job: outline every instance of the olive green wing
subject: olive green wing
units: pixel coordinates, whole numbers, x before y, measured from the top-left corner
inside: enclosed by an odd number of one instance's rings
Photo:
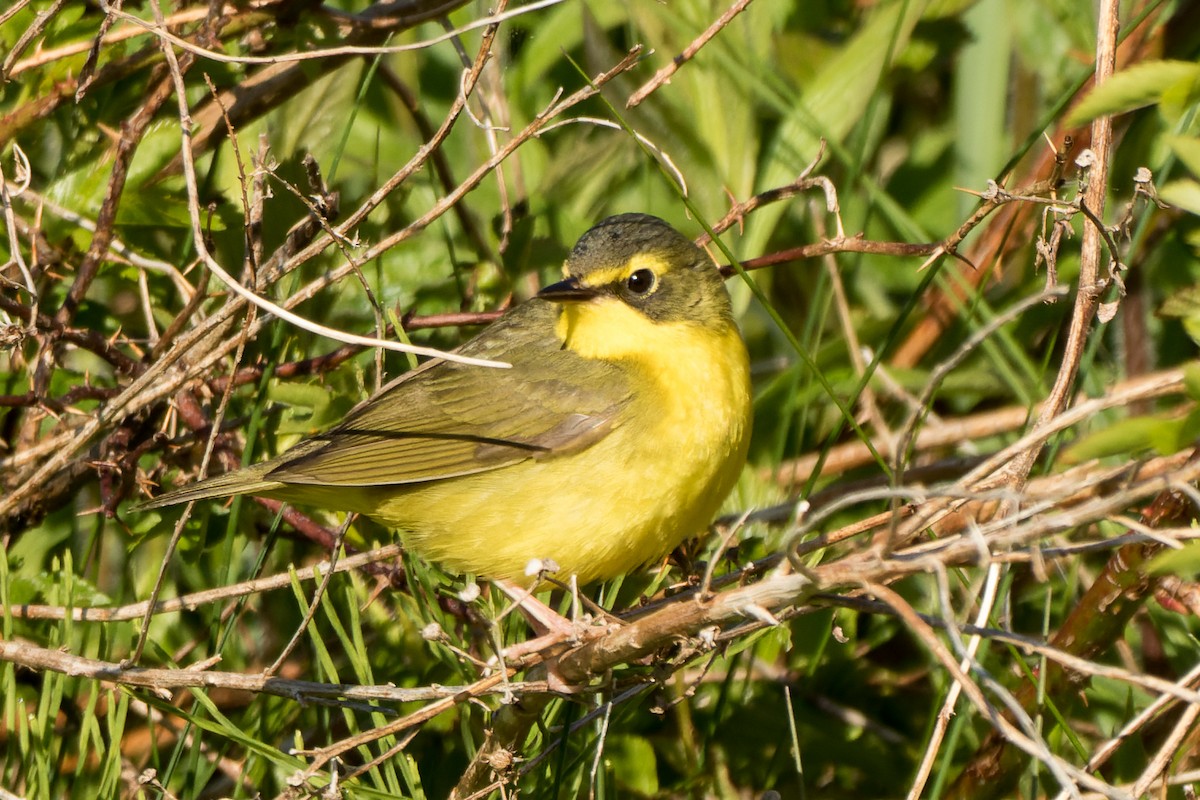
[[[281,483],[355,487],[412,484],[497,469],[532,458],[548,458],[589,447],[610,431],[631,396],[626,376],[612,364],[581,358],[560,346],[553,334],[554,305],[534,299],[514,309],[459,350],[464,354],[509,362],[512,369],[474,367],[446,361],[432,362],[397,379],[356,409],[341,424],[295,448],[295,459],[285,453],[264,477]]]

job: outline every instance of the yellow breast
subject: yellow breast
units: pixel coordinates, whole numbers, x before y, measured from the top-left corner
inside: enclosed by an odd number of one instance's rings
[[[613,298],[566,306],[556,332],[565,345],[584,357],[617,361],[630,371],[635,395],[607,437],[579,452],[395,492],[373,510],[372,516],[407,531],[405,541],[420,553],[455,570],[496,578],[521,579],[531,559],[550,559],[558,564],[560,580],[575,574],[581,583],[622,574],[667,553],[684,539],[703,531],[734,484],[744,463],[750,431],[751,398],[746,350],[733,323],[718,330],[691,322],[656,323]]]

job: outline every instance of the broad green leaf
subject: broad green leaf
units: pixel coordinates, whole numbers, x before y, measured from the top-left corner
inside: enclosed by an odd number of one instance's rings
[[[1200,98],[1200,64],[1196,73],[1192,74],[1190,78],[1185,78],[1167,87],[1159,101],[1159,112],[1165,119],[1175,123],[1192,117],[1195,105]]]
[[[1193,440],[1200,431],[1200,412],[1194,410],[1184,417],[1168,418],[1152,416],[1135,417],[1118,422],[1100,431],[1086,436],[1064,451],[1062,457],[1063,463],[1072,464],[1098,458],[1118,455],[1127,456],[1150,449],[1164,455],[1176,452]]]
[[[1006,88],[1011,82],[1009,66],[1013,27],[1009,0],[982,0],[963,14],[963,21],[973,35],[962,51],[959,68],[955,70],[954,95],[955,126],[958,134],[955,140],[956,186],[981,187],[996,174],[1009,156],[1009,138],[1004,119],[1012,112]],[[968,216],[977,204],[977,198],[965,193],[957,193],[957,216]]]
[[[6,545],[4,553],[0,553],[0,557],[7,558],[11,574],[30,580],[35,587],[42,576],[41,570],[52,552],[62,547],[70,535],[70,531],[64,527],[50,527],[37,536],[24,536],[15,538],[11,543]]]
[[[1200,400],[1200,363],[1192,362],[1184,366],[1183,370],[1184,376],[1184,382],[1188,397],[1193,400]]]
[[[336,421],[349,409],[344,402],[338,403],[339,397],[327,387],[315,384],[297,383],[282,381],[274,381],[268,388],[267,395],[270,400],[282,403],[291,407],[281,422],[275,428],[276,432],[282,434],[302,434],[307,435],[324,428]]]
[[[521,50],[520,55],[508,69],[506,80],[517,94],[524,95],[533,90],[534,102],[541,104],[548,101],[556,86],[550,83],[556,70],[562,67],[562,54],[578,47],[590,34],[615,28],[628,23],[623,5],[607,2],[589,2],[585,3],[563,3],[534,18],[535,22],[528,27],[527,40]],[[647,77],[653,74],[654,66],[649,63],[633,74]],[[513,25],[517,30],[526,23],[519,18]]]
[[[1200,286],[1191,286],[1179,290],[1166,299],[1159,311],[1160,316],[1171,318],[1177,318],[1181,320],[1186,333],[1196,342],[1200,345]],[[1194,395],[1192,399],[1200,399],[1200,395]]]
[[[1168,137],[1168,143],[1172,151],[1194,176],[1200,176],[1200,139],[1195,137],[1179,136]]]
[[[1153,557],[1147,565],[1147,570],[1154,574],[1170,574],[1185,578],[1193,578],[1200,573],[1200,542],[1192,542],[1177,550],[1173,549],[1164,551]]]
[[[123,195],[117,214],[117,225],[125,227],[137,226],[139,227],[184,229],[190,233],[191,221],[185,196],[182,192],[176,192],[155,187],[143,187],[134,192],[127,192]],[[209,229],[216,231],[225,229],[225,224],[219,215],[204,213],[202,217]]]
[[[136,187],[139,194],[154,185],[155,176],[177,158],[181,145],[181,135],[178,119],[158,120],[151,124],[141,139],[130,163],[126,180],[129,187]],[[181,181],[176,181],[179,199],[187,196]],[[123,201],[128,200],[133,193],[127,191],[123,196]]]
[[[891,4],[878,10],[857,34],[825,64],[823,70],[805,90],[794,110],[783,122],[773,147],[776,167],[764,177],[769,183],[775,177],[779,183],[790,180],[816,155],[821,137],[840,139],[857,124],[890,65],[888,55],[896,59],[906,44],[926,4],[918,2]]]
[[[821,138],[840,141],[858,124],[889,69],[908,44],[913,30],[925,11],[927,2],[893,3],[877,8],[871,17],[824,65],[820,73],[808,84],[789,115],[783,119],[776,135],[764,148],[768,166],[760,175],[757,186],[760,190],[780,186],[792,181],[818,153]],[[743,250],[752,253],[763,252],[769,235],[786,209],[785,203],[762,208],[747,226]]]
[[[1165,317],[1184,318],[1200,316],[1200,286],[1193,285],[1174,292],[1169,297],[1165,299],[1158,313]]]
[[[1160,61],[1148,61],[1133,65],[1115,74],[1102,85],[1092,90],[1068,117],[1066,124],[1070,126],[1081,125],[1106,114],[1118,114],[1154,104],[1160,101],[1165,93],[1178,85],[1191,84],[1200,79],[1200,64],[1189,62],[1164,60]]]
[[[1164,202],[1196,215],[1200,215],[1200,182],[1190,179],[1180,179],[1169,182],[1159,190],[1159,196]]]
[[[652,745],[643,737],[626,735],[616,735],[607,737],[604,754],[606,765],[619,783],[640,796],[651,796],[658,792],[658,783],[656,757]]]
[[[304,408],[320,409],[330,402],[329,391],[324,387],[312,384],[292,383],[281,381],[273,381],[268,389],[267,395],[270,400]]]

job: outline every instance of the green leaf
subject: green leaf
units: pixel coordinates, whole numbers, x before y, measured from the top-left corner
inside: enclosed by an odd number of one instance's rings
[[[1200,363],[1196,362],[1191,362],[1183,367],[1184,383],[1188,397],[1193,400],[1200,400]]]
[[[1181,420],[1176,433],[1176,438],[1172,445],[1172,450],[1166,451],[1160,450],[1160,452],[1176,452],[1193,444],[1200,436],[1200,409],[1194,409],[1185,417]]]
[[[1081,125],[1103,115],[1117,114],[1158,103],[1169,90],[1179,91],[1179,86],[1187,86],[1200,80],[1200,64],[1190,62],[1162,60],[1141,62],[1117,73],[1102,85],[1093,89],[1071,113],[1065,123],[1069,126]]]
[[[278,381],[272,381],[267,390],[267,396],[269,400],[289,405],[292,409],[276,429],[277,433],[297,433],[308,434],[320,428],[326,419],[326,413],[333,399],[326,388],[315,384],[293,383]]]
[[[1162,317],[1183,318],[1200,316],[1200,286],[1194,285],[1174,292],[1164,300],[1159,312]]]
[[[1177,318],[1181,320],[1186,333],[1198,344],[1200,344],[1200,286],[1190,286],[1178,290],[1165,300],[1159,311],[1160,316],[1167,318]],[[1200,396],[1193,396],[1193,399],[1200,399]]]
[[[778,129],[764,153],[767,166],[759,177],[758,188],[773,188],[792,181],[818,152],[822,138],[839,142],[861,121],[881,83],[910,42],[913,30],[927,9],[926,2],[879,5],[863,25],[830,57],[824,61],[819,72],[809,81],[788,115],[782,119]],[[747,252],[763,252],[770,234],[786,209],[786,204],[777,204],[761,209],[747,226],[743,246]]]
[[[1187,168],[1195,176],[1200,176],[1200,138],[1183,136],[1172,136],[1167,139],[1168,144],[1175,155]]]
[[[283,381],[272,381],[267,392],[268,398],[272,401],[300,407],[316,409],[325,406],[329,401],[329,392],[324,387],[312,384],[287,382]]]
[[[605,745],[605,761],[610,771],[620,784],[640,796],[649,796],[657,794],[659,787],[655,752],[650,743],[642,737],[625,735],[608,736]]]
[[[1183,319],[1183,326],[1186,333],[1196,344],[1200,345],[1200,316],[1190,316]]]
[[[1159,553],[1148,562],[1146,569],[1153,574],[1171,574],[1184,578],[1193,578],[1200,573],[1200,542],[1192,542],[1177,550],[1173,549]]]
[[[1200,182],[1189,179],[1180,179],[1169,182],[1160,189],[1159,196],[1164,202],[1195,215],[1200,215]]]
[[[1072,464],[1099,458],[1118,455],[1125,456],[1150,449],[1162,455],[1169,455],[1188,445],[1200,432],[1200,410],[1194,409],[1184,417],[1167,418],[1156,416],[1135,417],[1116,423],[1105,429],[1084,437],[1064,452],[1063,457],[1064,463]]]
[[[124,227],[138,226],[156,228],[177,228],[190,231],[191,221],[186,201],[181,193],[163,190],[156,187],[142,187],[138,191],[126,193],[122,198],[116,218],[117,224]],[[217,215],[205,215],[201,218],[208,221],[211,230],[224,230],[226,226],[223,220]]]
[[[1174,122],[1185,120],[1185,114],[1189,119],[1193,108],[1200,99],[1200,70],[1190,77],[1179,81],[1167,87],[1159,101],[1159,110],[1164,119]]]

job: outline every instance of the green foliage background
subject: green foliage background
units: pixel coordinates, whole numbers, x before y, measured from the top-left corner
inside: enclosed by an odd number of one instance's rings
[[[1200,321],[1199,5],[1191,1],[1121,3],[1127,71],[1083,103],[1097,36],[1094,4],[1032,0],[829,2],[754,1],[643,104],[626,110],[625,101],[728,8],[704,0],[565,2],[504,20],[479,89],[441,148],[451,182],[427,165],[386,196],[343,244],[328,247],[262,291],[279,303],[421,216],[555,99],[579,89],[640,43],[639,63],[526,143],[449,212],[297,306],[298,313],[340,330],[369,335],[404,317],[495,310],[553,279],[574,239],[602,216],[647,210],[698,236],[739,201],[794,181],[814,160],[836,188],[845,232],[881,242],[926,243],[946,238],[969,218],[991,178],[1013,189],[1049,178],[1048,148],[1073,135],[1060,196],[1074,194],[1074,160],[1092,117],[1120,113],[1106,222],[1120,218],[1144,166],[1168,209],[1139,199],[1120,244],[1128,291],[1115,321],[1095,325],[1076,388],[1085,397],[1103,397],[1123,380],[1193,360]],[[192,309],[169,268],[194,288],[202,280],[188,216],[176,99],[170,95],[137,140],[110,227],[116,240],[66,326],[96,339],[51,337],[110,188],[122,130],[168,77],[156,38],[143,32],[106,42],[87,64],[104,15],[94,4],[34,2],[5,13],[0,39],[9,81],[0,88],[0,153],[13,205],[3,224],[0,489],[12,498],[63,440],[110,404],[131,376],[97,341],[142,366],[163,355],[154,342],[215,314],[231,298],[215,277]],[[716,652],[618,669],[615,688],[551,702],[528,735],[506,791],[530,797],[905,797],[952,678],[903,623],[849,591],[797,607],[786,623],[730,636]],[[976,227],[956,260],[849,252],[752,271],[766,305],[738,278],[728,283],[755,363],[756,429],[751,461],[727,511],[763,508],[884,474],[876,462],[791,483],[776,478],[784,464],[857,439],[830,396],[853,410],[866,433],[879,436],[876,420],[860,417],[858,348],[880,364],[871,382],[881,421],[898,428],[936,368],[974,332],[1046,282],[1034,245],[1048,230],[1040,208]],[[243,181],[261,141],[270,149],[260,240],[268,256],[308,214],[304,156],[314,158],[346,217],[410,160],[449,111],[482,38],[478,25],[447,41],[439,21],[374,30],[345,23],[366,5],[263,3],[230,7],[213,40],[199,38],[205,6],[181,1],[163,14],[199,13],[173,33],[229,56],[268,56],[361,42],[393,50],[279,65],[198,58],[185,74],[188,104],[202,134],[220,117],[211,92],[248,87],[269,69],[300,71],[302,81],[235,121],[237,148],[219,131],[195,152],[211,253],[234,275],[244,274]],[[26,620],[21,606],[110,607],[146,600],[168,555],[164,598],[227,585],[323,560],[329,553],[248,501],[197,506],[173,555],[167,548],[179,511],[127,513],[128,501],[195,477],[209,432],[187,427],[166,397],[103,425],[66,467],[0,519],[0,639],[113,663],[132,655],[140,623]],[[427,705],[415,702],[371,711],[228,690],[153,691],[6,661],[0,664],[0,786],[20,797],[303,797],[329,784],[328,770],[295,787],[303,755]],[[503,604],[488,593],[462,610],[462,579],[406,557],[404,591],[361,571],[334,576],[306,627],[313,582],[154,617],[140,665],[260,674],[302,626],[305,631],[279,674],[318,682],[415,686],[471,684],[480,670],[459,652],[491,653],[487,624]],[[259,371],[231,393],[221,447],[258,460],[329,424],[409,360],[365,351],[316,374],[276,376],[278,367],[331,352],[338,344],[275,321],[187,385],[210,422],[222,396],[217,379],[249,366]],[[1057,370],[1071,303],[1036,305],[999,329],[946,377],[929,408],[943,422],[1004,408],[1032,409],[1047,396]],[[344,797],[446,797],[481,744],[502,697],[453,705],[412,732],[348,752],[342,768],[366,762],[403,740],[401,752],[335,788]],[[1124,464],[1189,448],[1196,437],[1195,390],[1098,415],[1054,440],[1036,475],[1081,463]],[[1043,638],[1057,631],[1111,554],[1103,549],[1052,561],[1044,574],[1021,563],[1005,571],[992,625]],[[1155,697],[1124,680],[1098,679],[1032,710],[1056,755],[1079,764]],[[1094,660],[1175,680],[1200,656],[1190,615],[1148,601],[1119,641],[1106,641]],[[837,229],[819,190],[757,208],[720,238],[735,258],[750,259],[832,237]],[[947,797],[992,724],[961,703],[923,796]],[[1101,777],[1118,787],[1139,777],[1175,718],[1166,713],[1119,749]],[[791,544],[788,512],[747,525],[721,575]],[[627,608],[682,579],[678,566],[593,589],[606,608]],[[1009,689],[1036,679],[1037,659],[989,641],[980,660]],[[912,457],[912,466],[999,450],[1020,432],[996,428]],[[971,620],[984,567],[955,565],[950,578],[958,621]],[[918,574],[893,585],[920,612],[942,615],[933,578]],[[1027,757],[1011,777],[1023,798],[1057,790],[1045,768]],[[1084,519],[1046,544],[1118,536],[1127,520]],[[478,328],[413,325],[411,341],[448,349]],[[834,512],[820,530],[831,531],[889,508],[882,500]],[[1058,281],[1071,284],[1080,269],[1075,240],[1057,254]],[[448,4],[452,27],[485,17],[486,3]],[[1184,548],[1161,568],[1190,580],[1197,557]],[[931,342],[913,345],[934,309],[948,318]],[[1194,729],[1170,769],[1180,775],[1194,766]],[[822,551],[811,564],[872,545],[863,541]],[[29,160],[28,188],[18,192],[18,149]],[[847,320],[839,320],[833,265],[844,289]],[[719,536],[692,548],[698,560],[713,557]],[[124,11],[152,21],[153,0]],[[31,47],[17,44],[52,9]],[[442,643],[421,636],[434,622],[448,635]],[[392,535],[364,525],[355,542]],[[662,153],[686,184],[687,207]],[[29,265],[37,304],[15,257]],[[76,100],[80,75],[96,77]]]

